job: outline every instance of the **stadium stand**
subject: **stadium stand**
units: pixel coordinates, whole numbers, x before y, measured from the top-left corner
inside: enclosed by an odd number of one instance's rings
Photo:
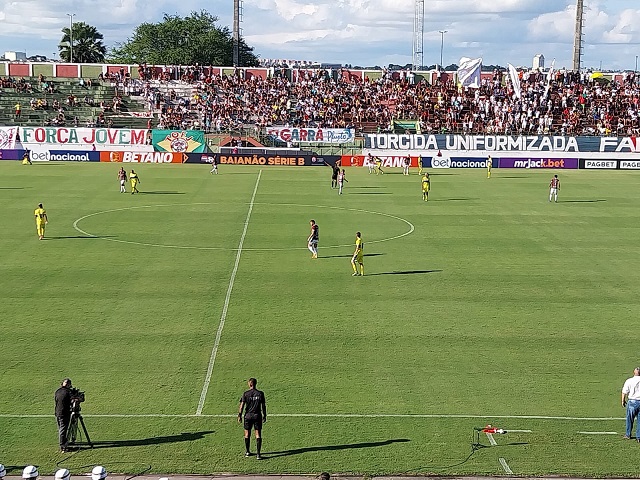
[[[210,67],[152,68],[140,65],[137,71],[139,79],[132,79],[128,74],[113,72],[94,81],[24,78],[18,80],[7,77],[2,79],[0,124],[39,125],[59,123],[143,128],[149,125],[170,129],[200,129],[212,134],[225,134],[241,131],[257,133],[269,125],[333,128],[355,128],[359,134],[383,132],[539,135],[639,135],[640,75],[625,73],[619,80],[609,81],[594,75],[576,74],[562,70],[549,73],[535,70],[520,72],[522,97],[517,98],[512,84],[503,72],[484,73],[479,89],[460,89],[449,75],[438,76],[432,84],[415,78],[410,73],[383,70],[376,75],[360,76],[346,69],[309,69],[305,70],[269,69],[261,76],[237,69],[225,74],[215,74]],[[15,107],[19,103],[22,108],[20,118],[16,119]]]

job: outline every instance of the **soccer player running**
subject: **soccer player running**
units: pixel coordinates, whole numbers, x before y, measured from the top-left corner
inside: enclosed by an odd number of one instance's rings
[[[558,201],[558,192],[560,188],[560,182],[557,175],[553,175],[555,176],[551,179],[549,186],[549,202],[551,202],[553,197],[555,201],[556,204]]]
[[[491,178],[491,173],[492,163],[493,161],[491,156],[489,155],[486,162],[487,172],[487,178]]]
[[[243,409],[244,411],[244,429],[245,457],[251,456],[250,447],[250,435],[252,427],[255,431],[256,443],[256,460],[262,460],[261,454],[262,438],[261,436],[262,424],[267,421],[266,402],[264,393],[256,389],[257,381],[254,377],[248,380],[249,390],[245,391],[240,400],[240,404],[238,414],[238,423],[242,422]]]
[[[345,170],[343,168],[342,170],[338,175],[337,179],[339,190],[339,195],[343,195],[343,190],[344,182],[349,182],[346,178]]]
[[[218,172],[218,169],[217,160],[214,156],[213,158],[212,163],[212,169],[210,170],[210,174],[214,174],[214,172],[217,176]]]
[[[44,208],[42,203],[40,203],[34,212],[36,224],[37,232],[40,241],[43,239],[45,234],[45,225],[48,224],[48,219],[47,214]]]
[[[120,193],[126,193],[126,189],[125,186],[127,179],[126,171],[125,171],[123,167],[120,167],[120,169],[118,172],[117,176],[120,182]]]
[[[140,182],[140,180],[136,172],[132,169],[130,174],[129,177],[131,185],[131,190],[132,188],[131,194],[138,193],[139,193],[137,186]]]
[[[308,248],[312,254],[312,259],[317,259],[318,257],[319,228],[315,220],[310,220],[311,231],[308,240]]]
[[[355,250],[351,262],[354,273],[353,272],[352,276],[364,276],[363,253],[363,244],[361,236],[361,232],[356,232]],[[360,271],[358,274],[357,263],[360,267]]]
[[[422,178],[422,193],[423,199],[424,201],[428,201],[429,194],[430,188],[430,180],[429,173],[425,172],[423,177]]]

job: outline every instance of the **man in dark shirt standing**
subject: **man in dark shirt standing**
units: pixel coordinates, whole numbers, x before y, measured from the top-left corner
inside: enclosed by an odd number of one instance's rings
[[[59,433],[59,442],[61,451],[64,452],[68,449],[68,442],[67,435],[70,422],[71,412],[71,401],[72,397],[71,390],[71,381],[69,378],[65,378],[62,382],[61,387],[56,390],[55,395],[55,414],[57,421]]]
[[[251,377],[248,381],[249,390],[245,391],[241,397],[238,415],[238,422],[242,422],[242,415],[244,409],[244,439],[245,443],[246,457],[251,456],[250,449],[250,438],[251,428],[255,429],[256,445],[256,459],[261,460],[261,453],[262,439],[261,435],[262,425],[267,419],[265,394],[261,391],[256,389],[257,380]]]

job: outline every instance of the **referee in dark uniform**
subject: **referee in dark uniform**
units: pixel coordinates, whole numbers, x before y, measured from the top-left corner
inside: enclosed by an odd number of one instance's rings
[[[249,390],[245,391],[241,397],[238,415],[238,422],[242,422],[243,409],[244,411],[244,426],[245,456],[248,457],[252,455],[250,452],[250,435],[252,427],[255,431],[256,443],[256,459],[261,460],[261,453],[262,439],[261,435],[262,425],[267,420],[266,403],[264,392],[256,389],[257,381],[254,377],[248,380]]]
[[[71,401],[72,397],[71,390],[71,381],[69,378],[65,378],[62,382],[61,386],[55,391],[55,414],[58,426],[60,450],[63,452],[67,451],[68,447],[68,440],[67,436],[71,415]]]

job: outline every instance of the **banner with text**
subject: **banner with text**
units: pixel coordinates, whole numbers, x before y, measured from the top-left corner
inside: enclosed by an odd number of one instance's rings
[[[424,168],[487,168],[487,158],[477,157],[459,157],[437,156],[432,157],[422,157],[422,163]],[[492,167],[498,167],[498,159],[494,158],[492,160]]]
[[[96,151],[63,150],[29,150],[29,157],[32,162],[55,161],[80,162],[100,162],[100,152]]]
[[[579,159],[575,158],[505,158],[501,157],[499,160],[499,168],[526,168],[561,169],[578,169],[579,165]]]
[[[193,130],[180,131],[172,130],[152,130],[151,134],[153,146],[155,151],[164,152],[191,153],[200,153],[205,152],[206,145],[204,132]]]
[[[121,151],[99,151],[99,162],[106,162],[139,163],[186,163],[187,159],[187,154],[172,152],[143,152]]]
[[[626,152],[640,152],[640,140],[635,137],[577,137],[555,136],[516,136],[482,135],[469,136],[461,135],[431,135],[409,134],[366,134],[365,139],[365,149],[398,150],[434,150],[477,151],[508,152],[512,151],[527,152],[609,152],[613,153]]]
[[[62,147],[69,150],[108,150],[117,147],[138,147],[151,149],[151,145],[147,145],[147,129],[119,129],[97,128],[49,127],[19,127],[19,142],[25,147],[29,149],[40,147],[49,148]]]
[[[282,127],[266,127],[266,134],[274,137],[278,140],[285,142],[300,143],[311,143],[309,142],[336,144],[353,143],[355,139],[355,130],[351,129],[319,128],[304,128]]]
[[[324,155],[326,156],[305,154],[295,155],[265,155],[219,154],[215,154],[215,158],[218,164],[247,165],[276,166],[317,166],[334,165],[342,157],[335,155]],[[201,163],[212,163],[213,154],[201,156]]]
[[[0,127],[0,150],[12,150],[16,148],[16,143],[18,135],[18,127]]]
[[[381,160],[381,167],[389,168],[394,167],[403,168],[405,164],[405,160],[407,156],[386,156],[382,155],[369,157],[368,155],[343,155],[341,158],[341,166],[363,166],[367,167],[371,164],[375,166],[375,159],[378,158]],[[418,163],[421,159],[420,157],[410,156],[410,167],[418,167]]]

